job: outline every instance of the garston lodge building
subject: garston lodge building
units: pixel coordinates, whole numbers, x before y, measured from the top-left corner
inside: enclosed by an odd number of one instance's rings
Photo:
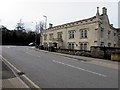
[[[113,24],[110,24],[109,19],[107,14],[107,10],[104,6],[102,9],[102,14],[100,15],[99,11],[99,7],[97,7],[97,11],[96,16],[86,19],[73,22],[72,22],[65,24],[53,27],[52,28],[52,24],[50,24],[48,29],[42,31],[41,43],[44,47],[48,47],[53,46],[57,48],[66,49],[86,50],[90,50],[91,45],[92,46],[96,46],[115,47],[119,47],[119,43],[120,43],[119,39],[120,35],[120,29],[116,28],[113,27]]]

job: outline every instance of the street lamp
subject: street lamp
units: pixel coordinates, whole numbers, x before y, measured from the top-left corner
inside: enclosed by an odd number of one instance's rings
[[[47,16],[43,15],[44,18],[45,16],[45,29],[47,29]]]
[[[37,39],[36,41],[37,35],[37,21],[35,24],[35,30],[33,27],[35,35],[34,40],[35,38],[34,44],[35,42],[35,48],[36,46]],[[32,22],[33,24],[34,26],[34,22]]]

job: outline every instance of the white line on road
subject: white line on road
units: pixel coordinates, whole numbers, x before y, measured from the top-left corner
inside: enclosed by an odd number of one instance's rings
[[[84,71],[94,74],[105,77],[107,77],[107,76],[99,73],[88,70],[78,67],[68,64],[54,60],[51,60],[55,63],[57,63],[67,66],[78,69]]]
[[[24,52],[26,53],[33,56],[40,57],[39,55],[32,54],[28,52]]]
[[[7,46],[4,48],[8,48],[15,47],[17,46]]]

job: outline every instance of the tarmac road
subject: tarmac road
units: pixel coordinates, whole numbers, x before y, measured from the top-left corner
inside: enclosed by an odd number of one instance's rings
[[[26,46],[3,46],[2,49],[2,56],[5,58],[12,64],[21,71],[22,71],[36,84],[42,88],[118,88],[118,69],[101,66],[94,64],[87,63],[82,61],[79,61],[74,59],[61,56],[48,53],[46,53],[42,51],[39,52]]]

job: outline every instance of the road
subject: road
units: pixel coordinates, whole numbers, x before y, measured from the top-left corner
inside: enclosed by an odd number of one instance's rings
[[[46,53],[42,51],[39,52],[26,46],[3,46],[2,49],[2,56],[5,58],[12,64],[21,71],[25,72],[25,75],[29,77],[33,82],[42,88],[118,88],[118,69],[110,68],[103,66],[101,66],[84,62],[69,58],[61,56],[48,53]]]

